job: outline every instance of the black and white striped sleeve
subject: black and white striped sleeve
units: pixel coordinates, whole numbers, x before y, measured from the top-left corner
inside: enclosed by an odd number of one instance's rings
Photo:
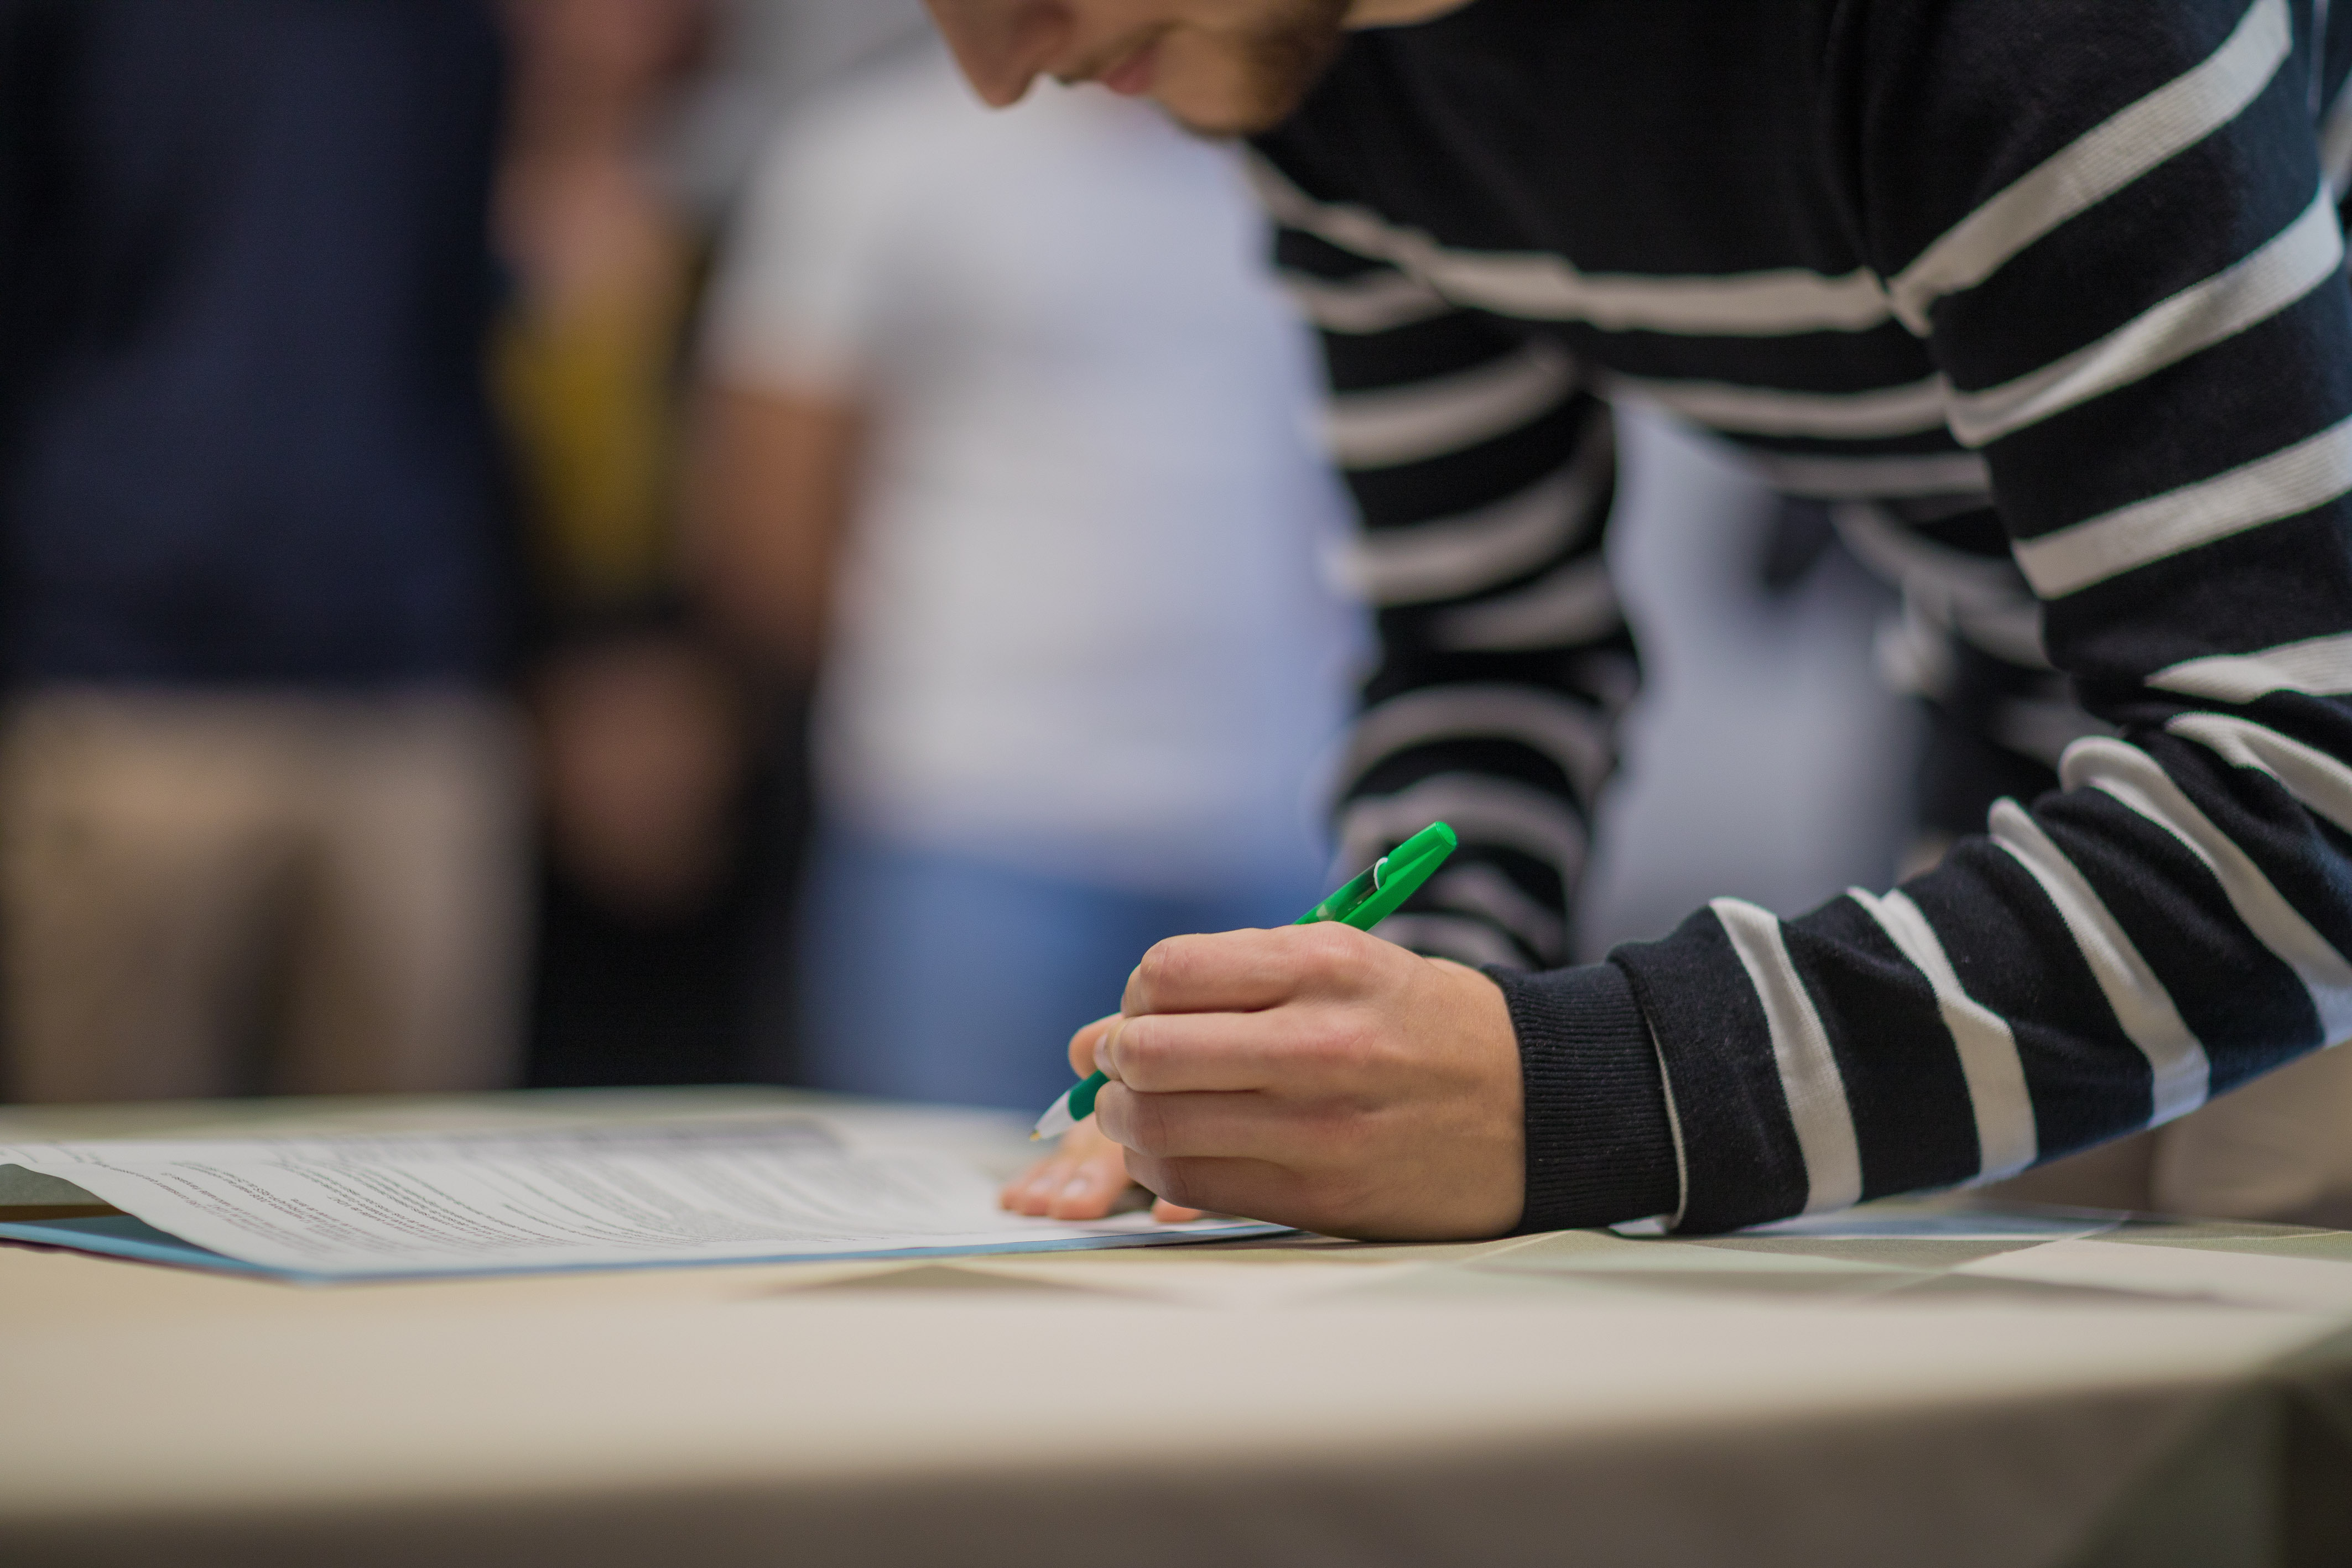
[[[2284,1061],[2352,1036],[2352,306],[2335,193],[2323,177],[2318,111],[2326,73],[2289,0],[2150,0],[2120,29],[2108,11],[2022,0],[1892,0],[1844,8],[1828,40],[1823,94],[1847,166],[1854,220],[1898,316],[1933,345],[1957,437],[1986,456],[2015,559],[2042,605],[2048,656],[2114,731],[2067,747],[2057,789],[2027,805],[2008,800],[1933,873],[1884,895],[1856,892],[1799,919],[1721,899],[1664,941],[1617,952],[1663,1062],[1678,1155],[1679,1224],[1715,1229],[2002,1174],[2181,1113]],[[1625,1216],[1559,1211],[1529,1221],[1575,1224]]]
[[[1602,554],[1617,465],[1612,415],[1573,356],[1520,326],[1451,307],[1408,273],[1346,248],[1329,207],[1306,204],[1277,173],[1261,166],[1257,181],[1278,223],[1277,255],[1284,279],[1321,337],[1331,386],[1327,434],[1363,522],[1351,546],[1351,579],[1377,614],[1381,649],[1339,779],[1339,851],[1342,863],[1360,866],[1435,819],[1454,825],[1464,850],[1381,934],[1426,953],[1510,967],[1562,963],[1569,945],[1569,905],[1585,862],[1591,802],[1615,764],[1614,724],[1639,680],[1633,649]]]

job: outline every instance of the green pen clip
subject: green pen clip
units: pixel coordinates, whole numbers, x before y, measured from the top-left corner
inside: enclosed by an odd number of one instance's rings
[[[1435,822],[1408,839],[1370,868],[1328,896],[1292,924],[1340,923],[1369,932],[1408,900],[1458,847],[1458,838],[1447,823]],[[1031,1134],[1032,1142],[1061,1134],[1093,1113],[1097,1094],[1108,1079],[1098,1070],[1073,1086],[1040,1118]]]
[[[1391,914],[1425,883],[1458,846],[1458,839],[1449,825],[1438,821],[1421,831],[1315,906],[1293,924],[1342,923],[1368,932]]]

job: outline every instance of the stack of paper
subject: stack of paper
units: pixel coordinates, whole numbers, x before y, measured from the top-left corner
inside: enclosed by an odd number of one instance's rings
[[[0,1224],[0,1237],[110,1254],[315,1281],[1121,1246],[1270,1233],[1280,1228],[1218,1219],[1170,1228],[1134,1213],[1087,1225],[1034,1219],[1002,1212],[992,1180],[965,1161],[920,1148],[851,1145],[817,1115],[782,1115],[518,1132],[0,1145],[0,1165],[65,1182],[123,1214]]]

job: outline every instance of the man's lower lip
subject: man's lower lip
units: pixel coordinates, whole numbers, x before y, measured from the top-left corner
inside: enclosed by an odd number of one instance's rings
[[[1102,85],[1113,91],[1126,96],[1138,97],[1147,94],[1151,87],[1158,46],[1151,44],[1125,57],[1098,78]]]

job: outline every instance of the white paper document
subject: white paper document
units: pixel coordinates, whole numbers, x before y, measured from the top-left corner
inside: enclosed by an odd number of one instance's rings
[[[0,1145],[0,1163],[68,1181],[175,1240],[261,1270],[318,1280],[1123,1245],[1269,1233],[1277,1228],[1232,1220],[1163,1227],[1139,1214],[1081,1225],[1008,1215],[996,1205],[996,1183],[964,1160],[924,1149],[850,1145],[814,1115],[516,1132]],[[0,1225],[0,1235],[138,1256],[161,1256],[167,1249],[122,1244],[123,1232],[92,1220],[27,1235],[34,1227]]]

